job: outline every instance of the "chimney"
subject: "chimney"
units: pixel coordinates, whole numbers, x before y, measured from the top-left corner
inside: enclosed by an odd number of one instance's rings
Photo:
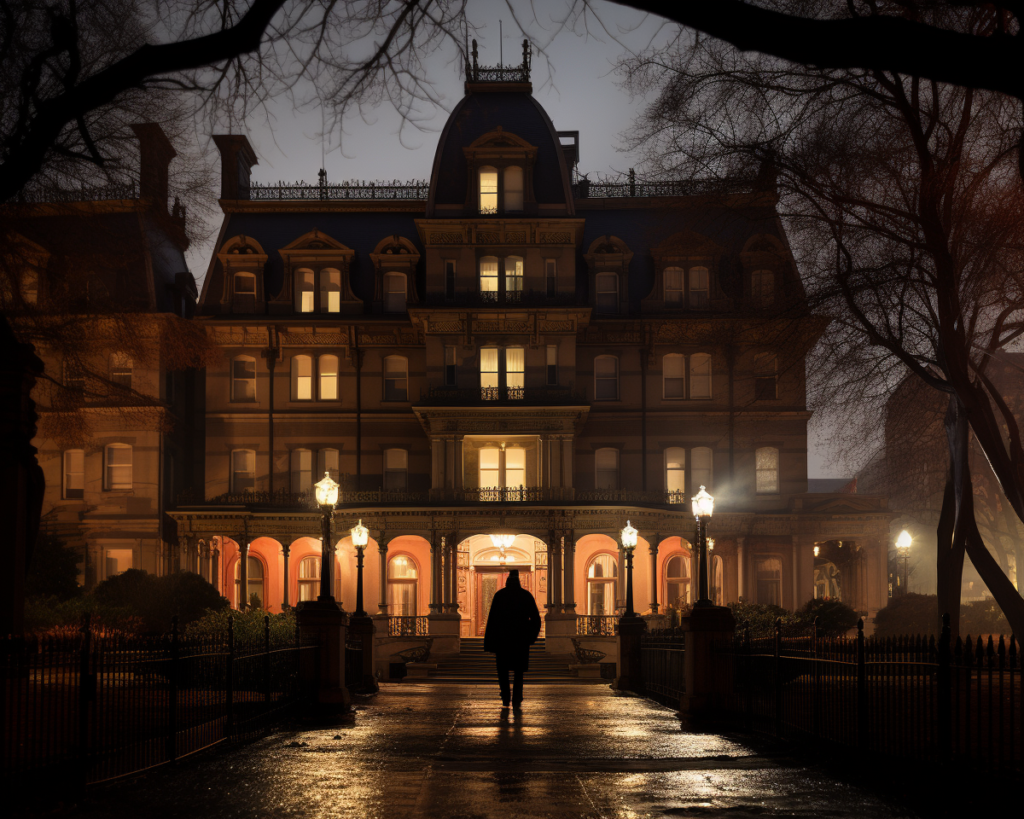
[[[177,154],[162,128],[157,123],[136,123],[131,126],[140,144],[140,196],[145,199],[151,199],[155,207],[162,212],[167,213],[168,192],[168,176],[169,164]]]
[[[213,139],[221,155],[221,173],[222,179],[221,200],[248,200],[251,168],[258,163],[254,150],[244,135],[214,135]]]

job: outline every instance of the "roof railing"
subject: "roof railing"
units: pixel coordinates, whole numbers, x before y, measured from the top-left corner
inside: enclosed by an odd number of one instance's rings
[[[475,83],[530,83],[531,53],[528,39],[523,39],[523,63],[518,66],[507,66],[500,64],[496,66],[478,66],[478,46],[475,38],[472,42],[471,60],[467,66],[467,81]]]

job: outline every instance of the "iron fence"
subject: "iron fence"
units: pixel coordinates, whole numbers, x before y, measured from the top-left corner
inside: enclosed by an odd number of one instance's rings
[[[677,707],[685,690],[684,662],[685,658],[685,633],[680,629],[665,629],[646,632],[641,637],[641,665],[642,677],[647,695],[655,699],[663,700]]]
[[[388,617],[388,635],[392,637],[400,637],[427,636],[429,632],[429,624],[427,616],[393,616]]]
[[[175,629],[163,638],[95,634],[87,623],[73,636],[9,637],[0,640],[0,767],[4,780],[35,776],[59,776],[62,783],[97,783],[137,772],[178,759],[228,739],[242,739],[262,734],[306,696],[298,674],[302,661],[317,662],[317,646],[271,644],[268,618],[261,638],[253,641],[236,640],[232,627],[222,639],[185,639]]]
[[[384,182],[346,181],[340,184],[327,184],[325,179],[319,184],[311,184],[303,182],[268,184],[252,183],[248,190],[248,199],[257,201],[280,200],[427,200],[429,191],[429,182],[420,180],[406,182],[398,181]]]
[[[577,635],[584,636],[614,636],[617,632],[619,617],[614,615],[578,615],[576,620],[577,626]]]
[[[1021,660],[1015,636],[950,640],[948,625],[938,637],[865,638],[861,621],[856,637],[824,638],[814,630],[802,636],[784,634],[778,626],[774,635],[752,636],[748,631],[713,651],[713,672],[717,677],[716,706],[720,714],[747,729],[793,739],[813,738],[833,745],[906,761],[980,767],[991,771],[1020,771],[1024,744],[1024,717]]]

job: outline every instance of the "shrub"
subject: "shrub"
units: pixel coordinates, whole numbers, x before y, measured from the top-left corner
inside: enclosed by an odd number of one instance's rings
[[[125,609],[140,617],[142,630],[148,633],[164,633],[169,630],[174,616],[179,617],[179,627],[183,628],[193,621],[203,617],[208,610],[225,610],[229,604],[205,579],[191,572],[174,573],[160,578],[138,569],[130,569],[100,583],[92,593],[101,606],[113,609]]]
[[[242,644],[262,643],[264,639],[264,617],[269,615],[271,645],[278,646],[291,644],[295,642],[296,626],[295,611],[291,609],[279,614],[271,614],[259,609],[251,609],[240,611],[223,609],[207,612],[204,616],[190,623],[185,629],[186,638],[205,639],[225,639],[228,632],[228,619],[233,619],[236,642]]]
[[[774,605],[745,602],[741,598],[739,602],[728,603],[728,607],[732,610],[737,629],[742,628],[744,623],[748,624],[751,632],[757,634],[771,631],[774,627],[776,620],[781,617],[784,623],[792,622],[792,618],[788,610]]]
[[[84,616],[89,614],[92,631],[99,634],[135,634],[141,629],[142,620],[128,608],[100,604],[92,594],[64,600],[52,595],[30,598],[25,604],[25,629],[26,633],[57,635],[72,635],[81,628]]]
[[[818,618],[819,633],[828,637],[836,637],[841,636],[858,625],[859,615],[849,606],[837,600],[823,599],[812,599],[797,611],[795,615],[796,622],[809,628],[813,625],[814,619]]]
[[[874,636],[887,637],[906,635],[938,635],[940,628],[938,611],[937,596],[909,593],[891,599],[886,607],[880,610],[874,619]]]
[[[993,599],[987,599],[961,605],[960,634],[966,636],[1009,634],[1011,630],[1003,613]]]
[[[40,533],[31,554],[26,579],[26,593],[29,597],[54,598],[61,601],[66,601],[81,595],[82,589],[78,582],[79,572],[79,553],[69,547],[60,539],[53,534]]]

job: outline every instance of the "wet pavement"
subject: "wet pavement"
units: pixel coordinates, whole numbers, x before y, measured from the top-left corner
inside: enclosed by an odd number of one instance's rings
[[[488,817],[731,817],[760,816],[889,818],[911,815],[871,794],[835,780],[826,773],[785,758],[763,754],[727,737],[683,732],[673,710],[641,698],[619,695],[602,685],[557,685],[529,687],[521,714],[502,709],[492,686],[414,684],[388,686],[359,709],[353,726],[285,732],[236,749],[215,750],[127,782],[93,789],[78,806],[61,813],[91,819],[278,817],[358,818],[427,817],[466,819]]]

